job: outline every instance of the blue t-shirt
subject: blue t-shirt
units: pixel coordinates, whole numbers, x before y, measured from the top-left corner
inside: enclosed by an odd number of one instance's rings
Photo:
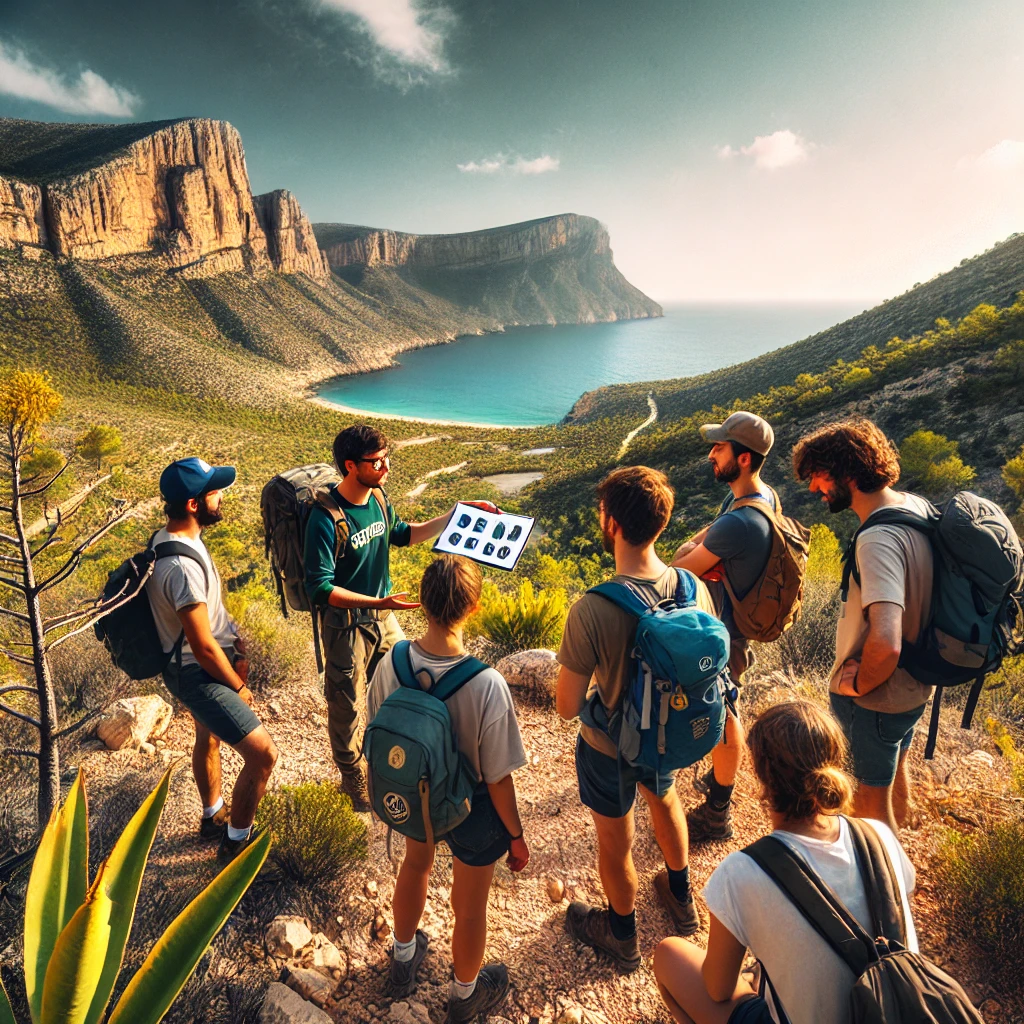
[[[772,527],[765,514],[753,507],[732,508],[735,499],[731,491],[720,507],[718,516],[710,526],[703,542],[706,549],[721,560],[722,570],[738,599],[742,600],[758,581],[765,570],[772,548]],[[776,502],[772,490],[762,483],[760,494],[775,510]]]

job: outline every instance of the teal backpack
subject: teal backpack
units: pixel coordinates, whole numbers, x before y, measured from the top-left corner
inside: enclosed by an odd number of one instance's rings
[[[724,730],[727,694],[733,689],[727,673],[730,645],[727,629],[719,619],[695,607],[697,580],[689,571],[678,569],[678,583],[675,597],[653,603],[641,588],[613,580],[590,589],[637,619],[632,661],[633,669],[630,683],[623,695],[621,707],[608,720],[608,734],[617,744],[619,760],[661,775],[696,764],[718,744]]]
[[[446,701],[488,666],[474,657],[468,657],[444,673],[427,691],[422,688],[412,668],[409,641],[401,641],[392,648],[393,667],[400,686],[383,701],[365,733],[363,752],[367,760],[369,796],[374,811],[385,824],[409,838],[431,844],[460,824],[470,813],[473,794],[479,779],[457,748]]]
[[[1005,656],[1020,654],[1024,648],[1021,633],[1024,592],[1024,553],[1012,524],[997,504],[965,490],[954,495],[941,509],[929,503],[928,518],[923,518],[900,506],[880,508],[856,531],[845,553],[841,590],[842,600],[846,602],[851,576],[860,586],[860,576],[856,562],[856,543],[863,530],[879,525],[893,525],[920,531],[929,541],[933,555],[933,584],[929,620],[915,644],[904,642],[898,665],[921,683],[935,687],[924,758],[931,759],[936,744],[941,698],[945,688],[970,684],[961,724],[968,729],[986,676],[999,668]]]

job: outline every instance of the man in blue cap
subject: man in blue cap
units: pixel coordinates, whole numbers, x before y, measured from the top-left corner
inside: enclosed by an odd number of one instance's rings
[[[164,672],[165,685],[193,716],[196,736],[192,760],[193,774],[204,807],[199,829],[201,837],[221,840],[217,859],[229,861],[250,842],[254,817],[278,755],[277,748],[251,708],[252,695],[246,684],[248,665],[236,626],[223,605],[220,576],[200,535],[203,529],[222,520],[222,491],[236,480],[234,466],[212,466],[195,456],[170,464],[159,478],[168,524],[153,537],[152,544],[175,543],[178,553],[158,559],[146,588],[164,653],[174,654]],[[220,743],[232,746],[245,762],[234,786],[230,810],[222,797]]]

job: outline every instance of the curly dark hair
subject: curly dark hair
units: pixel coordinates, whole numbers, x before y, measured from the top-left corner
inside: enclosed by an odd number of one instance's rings
[[[835,482],[852,481],[860,492],[870,493],[895,483],[900,477],[899,449],[872,421],[862,418],[827,424],[800,439],[793,449],[793,467],[797,478],[806,481],[814,472],[826,472]]]

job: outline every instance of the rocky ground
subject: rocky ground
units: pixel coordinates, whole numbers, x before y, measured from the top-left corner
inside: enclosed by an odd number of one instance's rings
[[[663,864],[642,805],[638,806],[635,857],[640,879],[638,922],[644,965],[637,973],[622,977],[607,961],[571,941],[564,932],[564,913],[570,898],[602,903],[593,827],[577,796],[573,757],[576,726],[563,723],[545,702],[517,694],[521,727],[530,763],[515,777],[532,861],[520,876],[499,864],[491,896],[488,959],[505,961],[511,973],[512,991],[498,1019],[520,1024],[669,1022],[654,985],[652,955],[659,940],[669,933],[669,919],[657,903],[652,880]],[[332,1020],[351,1024],[380,1020],[425,1023],[420,1003],[430,1021],[443,1021],[450,972],[451,858],[445,846],[439,846],[423,924],[432,941],[413,1005],[392,1008],[384,993],[392,891],[402,840],[397,836],[389,861],[382,824],[371,822],[369,856],[349,869],[338,904],[292,908],[340,948],[343,962],[333,978],[334,994],[325,1007]],[[933,766],[924,766],[918,750],[913,767],[919,806],[914,826],[901,836],[919,874],[913,908],[924,951],[960,979],[990,1024],[1024,1021],[1024,1006],[991,986],[987,965],[945,931],[940,894],[929,880],[929,861],[944,823],[971,822],[978,814],[1004,814],[1006,783],[985,734],[949,728]],[[178,766],[140,904],[151,911],[192,896],[198,883],[215,873],[214,851],[194,835],[200,807],[185,760]],[[191,747],[191,720],[179,711],[155,748],[110,752],[90,743],[80,759],[88,774],[91,800],[109,820],[129,815],[162,768]],[[257,698],[257,709],[282,751],[274,781],[286,783],[334,778],[325,728],[326,707],[318,691],[307,687]],[[731,842],[698,847],[691,851],[691,870],[697,890],[724,856],[767,831],[750,768],[745,765],[736,789],[736,835]],[[238,925],[250,931],[237,946],[245,952],[211,960],[209,972],[241,972],[252,988],[250,1005],[255,1006],[262,988],[277,977],[286,961],[267,956],[263,932],[268,922],[254,919]],[[793,681],[777,675],[746,686],[743,696],[749,712],[792,694]],[[690,772],[681,772],[677,784],[686,805],[695,804]],[[239,767],[236,754],[225,751],[225,775],[230,780]]]

